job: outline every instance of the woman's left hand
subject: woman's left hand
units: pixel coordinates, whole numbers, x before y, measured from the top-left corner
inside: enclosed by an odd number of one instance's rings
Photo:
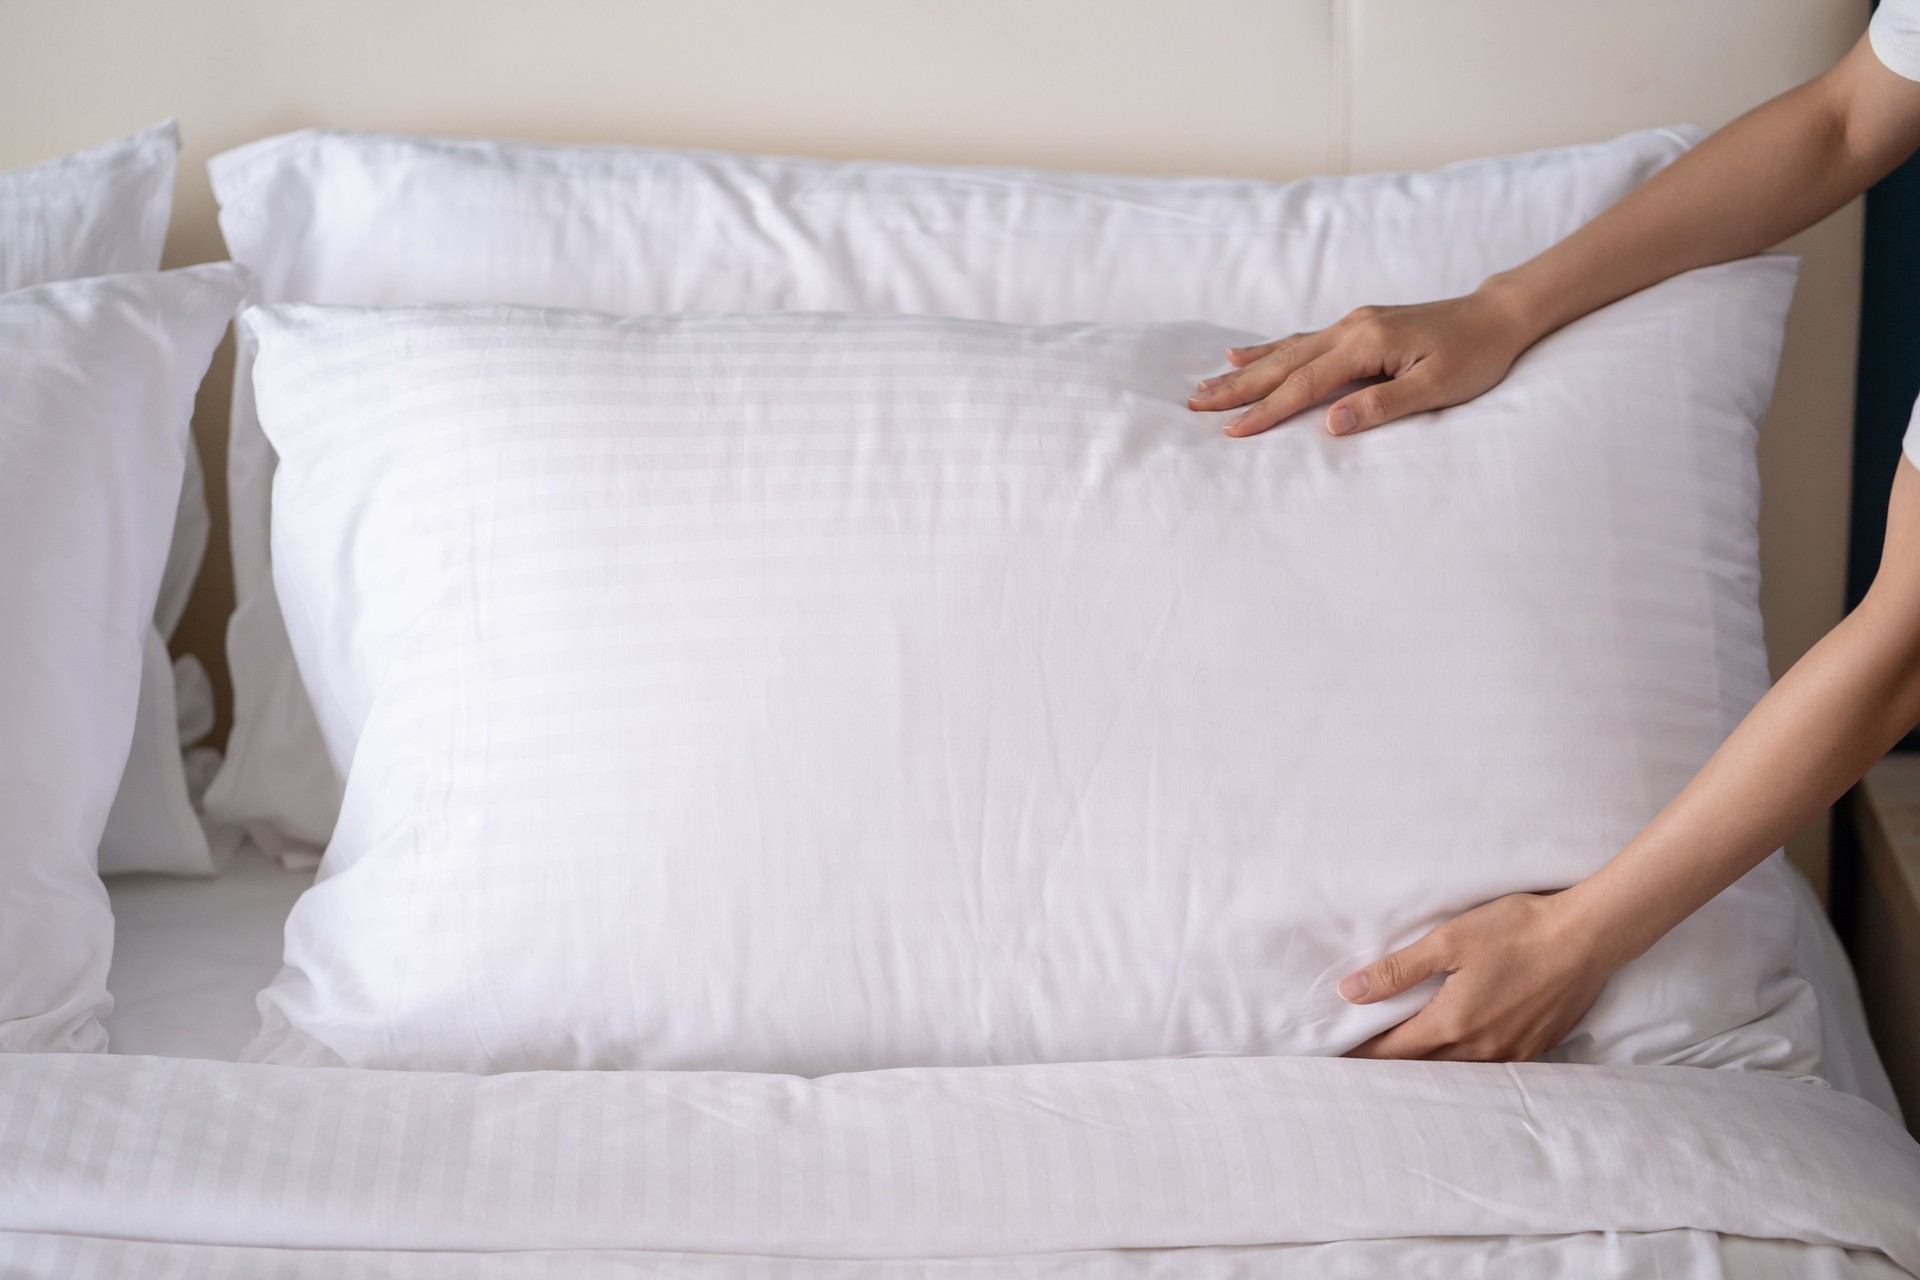
[[[1371,1004],[1398,994],[1436,975],[1446,975],[1438,992],[1422,1011],[1355,1048],[1350,1057],[1476,1061],[1527,1061],[1557,1047],[1590,1007],[1619,963],[1604,952],[1594,931],[1575,917],[1576,901],[1564,894],[1542,895],[1521,893],[1499,898],[1440,925],[1414,943],[1341,980],[1339,994],[1353,1004]]]

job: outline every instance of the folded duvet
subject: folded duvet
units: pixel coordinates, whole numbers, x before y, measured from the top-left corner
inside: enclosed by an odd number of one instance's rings
[[[290,1068],[164,1059],[45,1054],[0,1060],[0,1275],[382,1276],[1401,1275],[1905,1275],[1920,1267],[1920,1148],[1872,1105],[1807,1083],[1697,1069],[1230,1059],[884,1071],[812,1079],[723,1073],[551,1072],[490,1076]]]

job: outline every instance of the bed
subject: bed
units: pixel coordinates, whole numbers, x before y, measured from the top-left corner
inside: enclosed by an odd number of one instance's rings
[[[1756,1081],[1751,1097],[1631,1070],[1609,1072],[1595,1090],[1540,1066],[1489,1075],[1410,1063],[1359,1076],[1351,1064],[1273,1061],[1162,1064],[1152,1073],[1004,1071],[980,1090],[937,1072],[886,1073],[887,1081],[781,1082],[751,1101],[701,1077],[398,1077],[394,1091],[338,1074],[222,1066],[250,1033],[252,986],[277,964],[275,925],[308,875],[245,855],[216,882],[123,878],[113,890],[122,931],[112,1031],[118,1052],[154,1054],[107,1073],[76,1057],[8,1085],[43,1123],[80,1124],[70,1139],[43,1127],[31,1166],[32,1214],[49,1229],[9,1231],[5,1255],[22,1274],[364,1275],[1320,1275],[1901,1274],[1876,1248],[1903,1248],[1897,1236],[1840,1236],[1836,1223],[1911,1220],[1910,1204],[1872,1205],[1872,1186],[1901,1186],[1901,1151],[1876,1145],[1864,1102],[1831,1094],[1785,1110]],[[1760,1172],[1779,1143],[1853,1197],[1845,1218],[1794,1219]],[[1844,965],[1821,976],[1833,1038],[1872,1054],[1849,1004]],[[1588,1183],[1577,1206],[1539,1191],[1569,1165],[1623,1171]],[[1393,1115],[1365,1151],[1333,1116]],[[1813,946],[1834,948],[1810,909]]]
[[[254,998],[280,965],[281,930],[295,898],[313,882],[310,869],[289,869],[277,861],[248,852],[211,882],[141,874],[116,877],[109,882],[116,924],[116,950],[108,984],[116,1001],[106,1023],[115,1054],[236,1061],[258,1025]],[[1809,883],[1795,879],[1801,961],[1819,991],[1831,1082],[1836,1089],[1871,1102],[1898,1119],[1901,1114],[1869,1034],[1851,966]]]
[[[1217,1081],[1004,1078],[983,1098],[938,1078],[898,1079],[896,1096],[866,1099],[858,1135],[825,1126],[849,1100],[803,1096],[797,1083],[750,1121],[737,1098],[685,1097],[676,1081],[642,1077],[593,1103],[594,1127],[582,1129],[560,1078],[500,1077],[490,1097],[362,1089],[335,1096],[330,1072],[296,1073],[263,1099],[256,1083],[219,1074],[253,1030],[252,996],[278,963],[278,922],[311,875],[245,854],[215,882],[125,876],[112,885],[119,938],[110,1029],[117,1053],[150,1055],[129,1072],[89,1081],[79,1061],[31,1092],[42,1116],[88,1113],[96,1159],[53,1162],[43,1194],[59,1232],[7,1236],[8,1254],[25,1273],[484,1275],[1110,1274],[1117,1275],[1629,1274],[1717,1266],[1739,1275],[1896,1275],[1884,1258],[1831,1246],[1745,1238],[1803,1229],[1783,1218],[1700,1217],[1691,1192],[1740,1182],[1756,1204],[1767,1194],[1751,1177],[1755,1129],[1780,1142],[1779,1118],[1726,1107],[1717,1092],[1666,1091],[1618,1072],[1594,1095],[1541,1068],[1514,1068],[1498,1081],[1432,1078],[1446,1068],[1391,1068],[1351,1097],[1336,1064],[1207,1064],[1231,1073]],[[1803,941],[1828,1014],[1829,1053],[1859,1074],[1835,1087],[1890,1106],[1836,940],[1804,887]],[[1873,1159],[1856,1103],[1784,1116],[1797,1153],[1843,1163]],[[755,1171],[724,1220],[703,1217],[713,1204],[671,1164],[622,1166],[656,1145],[701,1153],[706,1178],[742,1159]],[[1422,1154],[1386,1165],[1311,1125],[1337,1107],[1392,1108],[1401,1119],[1381,1140]],[[1621,1168],[1624,1152],[1598,1150],[1610,1132],[1644,1145],[1624,1162],[1637,1177],[1594,1186],[1577,1212],[1528,1190],[1562,1162]],[[503,1144],[516,1154],[497,1179],[448,1185],[428,1167],[444,1143]],[[108,1207],[150,1176],[169,1189],[144,1226]],[[1311,1180],[1292,1184],[1262,1145],[1313,1153]],[[1392,1239],[1365,1238],[1380,1219],[1353,1205],[1390,1199]],[[883,1184],[859,1165],[893,1139]],[[1494,1160],[1515,1162],[1495,1201],[1485,1179]],[[1099,1145],[1128,1133],[1147,1145],[1122,1157]],[[251,1190],[247,1169],[270,1167],[277,1190]],[[247,1097],[243,1113],[221,1113],[207,1097]],[[468,1170],[500,1167],[472,1147]],[[362,1135],[344,1151],[325,1130]],[[204,1159],[207,1134],[219,1134],[219,1159]],[[851,1240],[873,1261],[845,1261]],[[1435,1169],[1435,1146],[1460,1164]],[[302,1151],[298,1165],[268,1151]]]
[[[356,945],[329,954],[311,866],[342,800],[314,755],[273,775],[321,796],[319,823],[255,776],[213,780],[212,808],[269,798],[181,856],[225,864],[216,876],[112,875],[107,1051],[0,1054],[0,1270],[8,1274],[241,1276],[1920,1275],[1920,1161],[1868,1028],[1854,972],[1826,916],[1825,832],[1797,839],[1749,933],[1789,939],[1792,969],[1817,998],[1818,1080],[1764,1035],[1696,1051],[1594,1042],[1587,1059],[1496,1067],[1230,1052],[1149,1026],[1146,1054],[1045,1050],[998,1066],[950,1039],[919,1055],[876,1038],[869,1070],[782,1068],[793,1034],[710,1069],[670,1070],[627,1045],[543,1047],[506,988],[454,988],[487,1032],[425,1048],[397,1039],[378,999],[327,1008],[325,988],[356,993],[423,961],[406,936],[445,928],[451,950],[524,907],[606,932],[579,897],[529,878],[519,904],[448,890],[455,907],[353,908],[348,896],[380,873],[394,812],[348,786],[346,842],[325,901],[359,913]],[[1659,129],[1683,120],[1708,126],[1831,62],[1864,24],[1864,8],[1793,3],[1548,9],[1489,0],[1446,10],[1386,0],[1268,6],[1224,1],[1173,17],[1159,5],[952,8],[590,5],[537,21],[509,4],[470,7],[455,32],[427,6],[371,6],[327,18],[208,4],[131,15],[105,4],[12,14],[31,65],[0,49],[0,82],[33,94],[81,65],[97,78],[88,111],[39,111],[0,132],[0,164],[39,158],[92,141],[99,112],[181,116],[187,139],[171,257],[220,257],[200,162],[214,152],[228,239],[274,307],[241,340],[241,415],[253,414],[251,361],[267,361],[253,437],[234,431],[217,361],[194,424],[210,466],[216,542],[232,537],[235,563],[210,563],[173,643],[224,670],[235,578],[243,609],[264,599],[267,443],[297,459],[301,378],[316,404],[340,382],[288,333],[345,342],[297,285],[314,260],[263,249],[240,211],[280,157],[335,147],[354,164],[390,144],[349,133],[252,140],[302,126],[632,143],[1130,173],[1216,171],[1272,179],[1405,168],[1655,130],[1621,146],[1625,174],[1663,163],[1692,136]],[[1804,256],[1759,464],[1766,657],[1777,674],[1839,615],[1859,218],[1853,209],[1787,246]],[[646,351],[687,339],[686,362],[711,358],[678,328],[626,330],[570,311],[355,318],[454,350],[441,325],[475,326],[487,351],[571,325],[651,378]],[[315,629],[295,641],[335,766],[367,741],[356,669]],[[487,819],[570,848],[611,800],[586,776],[563,805],[490,811]],[[824,233],[771,215],[785,196],[733,201],[759,213],[711,232],[735,253]],[[319,501],[301,543],[275,543],[278,561],[360,562]],[[1759,645],[1736,637],[1710,725],[1764,676]],[[571,286],[550,300],[523,280],[484,300],[670,312]],[[243,638],[233,651],[246,707],[222,709],[222,728],[260,714],[260,661]],[[399,138],[391,146],[538,167],[539,153]],[[998,329],[933,327],[950,356],[1030,340]],[[666,164],[759,180],[758,160],[666,152]],[[209,49],[245,50],[254,74],[231,84],[195,73]],[[1761,262],[1742,286],[1785,307],[1779,265]],[[418,740],[374,741],[397,777]],[[453,773],[408,782],[424,796],[472,785]],[[722,310],[773,311],[745,280]],[[704,51],[738,49],[732,76],[713,76]],[[793,333],[773,323],[747,336],[783,352]],[[1810,1015],[1815,1002],[1779,997],[1779,1024]],[[389,303],[359,283],[324,302]],[[689,1036],[685,1060],[711,1066],[713,1041]],[[745,1025],[781,1012],[766,1002],[728,1012]],[[319,614],[341,606],[317,589],[295,607]],[[420,489],[467,521],[466,496]],[[401,388],[417,407],[443,393],[423,382]],[[1045,355],[1074,370],[1071,332]],[[1579,78],[1540,49],[1576,50]],[[599,1070],[525,1069],[541,1056]],[[371,605],[354,634],[388,626]],[[329,406],[351,418],[371,392]],[[539,685],[549,706],[580,691]],[[1302,444],[1307,469],[1339,470]],[[1221,119],[1287,123],[1224,131]]]

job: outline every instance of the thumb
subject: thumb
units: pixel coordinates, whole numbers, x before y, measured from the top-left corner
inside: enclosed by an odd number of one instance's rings
[[[1395,996],[1448,969],[1443,947],[1433,931],[1414,943],[1390,954],[1361,970],[1349,975],[1339,983],[1338,994],[1352,1004],[1370,1004]]]
[[[1412,414],[1446,406],[1448,402],[1432,378],[1411,373],[1353,392],[1328,406],[1326,422],[1331,434],[1346,435],[1370,429]]]

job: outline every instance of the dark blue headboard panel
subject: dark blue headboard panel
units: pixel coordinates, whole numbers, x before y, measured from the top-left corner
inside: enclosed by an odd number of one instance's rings
[[[1863,265],[1861,329],[1857,373],[1847,593],[1849,608],[1862,599],[1877,569],[1884,536],[1889,490],[1901,453],[1902,440],[1920,387],[1920,156],[1908,160],[1867,194]],[[1858,872],[1857,835],[1848,821],[1835,822],[1829,898],[1835,921],[1844,939],[1851,937]],[[1913,733],[1897,749],[1920,750],[1920,733]]]
[[[1867,199],[1855,430],[1848,580],[1848,606],[1861,600],[1878,565],[1885,524],[1888,492],[1900,456],[1901,442],[1920,387],[1920,159],[1910,159],[1869,193]]]

